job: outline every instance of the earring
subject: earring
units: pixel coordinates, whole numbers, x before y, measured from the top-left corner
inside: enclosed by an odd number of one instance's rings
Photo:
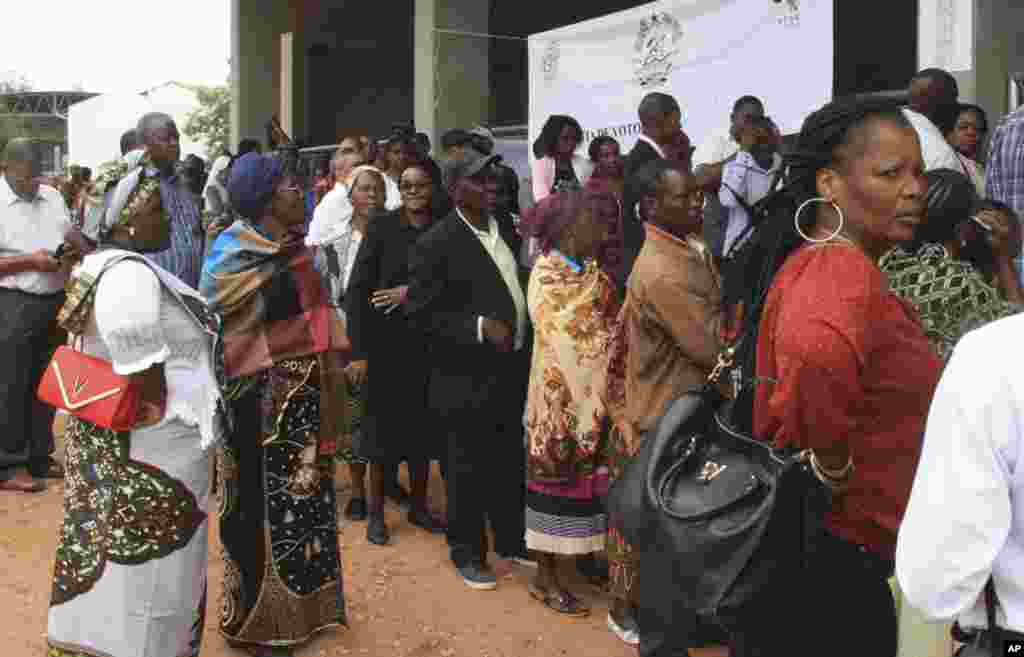
[[[797,232],[804,240],[813,243],[821,244],[829,242],[839,236],[844,226],[844,217],[842,212],[838,205],[833,201],[828,200],[822,197],[814,197],[803,202],[798,208],[795,214],[794,221],[794,225]],[[839,225],[832,234],[823,239],[809,237],[803,230],[800,223],[800,217],[805,207],[813,203],[827,203],[831,205],[838,215],[839,219]]]

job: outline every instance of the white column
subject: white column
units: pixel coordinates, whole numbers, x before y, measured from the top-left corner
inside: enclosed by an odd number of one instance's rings
[[[277,5],[281,0],[231,0],[231,38],[232,44],[231,67],[231,87],[232,95],[231,128],[232,149],[236,148],[239,141],[244,138],[256,138],[265,141],[264,124],[278,109],[278,99],[274,97],[273,86],[276,43],[274,39],[274,30]]]
[[[295,127],[293,122],[294,108],[293,100],[294,96],[294,70],[295,60],[293,48],[294,44],[293,33],[281,34],[279,43],[280,54],[280,123],[284,133],[295,139]]]
[[[435,68],[438,64],[435,48],[437,44],[435,31],[437,5],[440,0],[415,0],[413,45],[414,51],[414,119],[417,130],[430,136],[431,142],[436,145],[440,136],[436,129],[436,118],[437,96]]]

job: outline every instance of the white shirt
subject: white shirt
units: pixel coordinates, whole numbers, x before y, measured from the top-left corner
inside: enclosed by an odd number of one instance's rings
[[[750,220],[747,212],[737,200],[732,190],[736,192],[749,207],[766,196],[770,190],[772,181],[782,164],[782,159],[778,154],[774,155],[772,167],[763,170],[751,154],[745,151],[740,151],[735,158],[724,166],[719,198],[721,203],[729,211],[724,242],[723,253],[728,253],[737,239],[749,224]]]
[[[349,196],[348,186],[338,181],[333,188],[323,197],[315,209],[307,234],[305,241],[308,246],[315,246],[330,241],[342,228],[344,222],[350,219],[353,211]],[[402,202],[399,189],[392,179],[384,175],[386,193],[385,210],[392,211],[402,206]]]
[[[948,621],[958,617],[964,628],[987,627],[982,592],[988,577],[992,575],[1000,605],[997,622],[1006,629],[1024,633],[1024,469],[1016,468],[1024,438],[1024,352],[1014,347],[1024,329],[1024,315],[1016,315],[988,325],[966,335],[956,347],[939,384],[929,413],[922,453],[907,510],[898,537],[896,573],[906,600],[932,621]]]
[[[501,236],[497,223],[493,217],[489,218],[489,228],[485,231],[477,228],[469,222],[460,210],[456,208],[457,214],[477,237],[496,265],[513,299],[516,312],[515,341],[515,350],[521,350],[524,345],[527,313],[525,296],[522,289],[518,274],[518,264],[515,256]],[[484,342],[483,329],[483,323],[484,317],[480,316],[477,323],[478,341]]]
[[[902,111],[918,135],[926,171],[938,169],[951,169],[957,171],[962,171],[962,167],[956,153],[946,140],[939,129],[927,117],[905,107]]]
[[[732,136],[730,130],[726,129],[712,134],[697,146],[692,157],[692,165],[695,170],[699,166],[719,163],[740,152],[740,146]]]
[[[35,200],[27,201],[18,196],[11,188],[4,175],[0,174],[0,257],[26,256],[42,249],[54,252],[64,240],[72,225],[63,197],[55,188],[40,184]],[[38,295],[52,294],[62,290],[68,277],[67,272],[46,272],[27,271],[0,277],[0,287]]]

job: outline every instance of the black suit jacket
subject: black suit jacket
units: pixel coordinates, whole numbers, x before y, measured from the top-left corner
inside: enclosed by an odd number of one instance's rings
[[[413,325],[426,334],[430,349],[428,403],[431,409],[443,417],[468,411],[493,414],[496,422],[514,421],[521,423],[529,371],[529,333],[524,336],[524,348],[517,352],[501,353],[488,342],[481,343],[478,338],[478,317],[502,320],[515,328],[516,313],[513,299],[495,263],[478,238],[454,210],[421,237],[411,250],[409,290],[404,308]],[[510,231],[498,226],[507,245],[515,237]],[[525,270],[520,270],[520,282],[525,295]]]
[[[625,159],[624,170],[625,182],[623,198],[623,237],[624,241],[623,252],[622,278],[617,282],[621,293],[624,294],[627,280],[636,259],[643,245],[645,237],[645,230],[642,224],[636,217],[634,209],[641,196],[633,179],[634,175],[644,166],[654,160],[663,159],[652,146],[645,141],[639,139]]]

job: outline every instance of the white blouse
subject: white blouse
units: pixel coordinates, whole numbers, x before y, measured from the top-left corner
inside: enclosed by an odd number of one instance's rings
[[[142,372],[155,364],[163,363],[167,387],[166,413],[160,424],[141,430],[146,432],[177,422],[198,428],[204,448],[215,442],[215,415],[219,392],[212,366],[210,338],[196,323],[188,312],[164,286],[151,268],[140,262],[128,260],[113,265],[99,280],[92,313],[83,336],[82,351],[111,362],[116,373],[126,375]]]

